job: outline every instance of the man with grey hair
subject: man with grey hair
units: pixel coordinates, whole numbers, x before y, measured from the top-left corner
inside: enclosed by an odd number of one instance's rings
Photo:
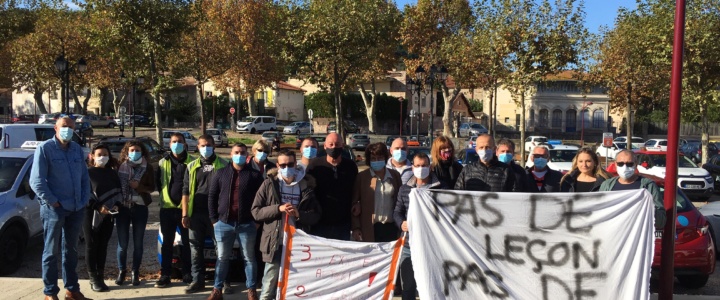
[[[75,123],[71,118],[66,116],[57,120],[54,128],[56,133],[52,139],[42,142],[35,150],[29,183],[32,189],[36,194],[41,205],[40,210],[44,231],[44,247],[42,257],[42,276],[45,287],[44,292],[46,300],[58,299],[57,294],[61,291],[57,284],[58,278],[58,249],[62,250],[62,261],[64,286],[67,290],[64,299],[87,300],[81,292],[76,268],[78,261],[77,244],[85,215],[84,210],[89,201],[91,189],[88,171],[85,162],[85,157],[80,145],[72,141]]]
[[[531,155],[531,159],[533,164],[528,171],[529,174],[528,179],[528,192],[538,193],[539,192],[560,192],[560,181],[563,175],[561,172],[550,169],[547,164],[550,159],[549,150],[545,145],[541,145],[534,148]]]
[[[643,188],[648,190],[652,196],[655,208],[655,228],[661,228],[665,225],[666,217],[663,200],[663,196],[658,187],[653,180],[643,177],[636,173],[637,163],[635,153],[628,149],[624,149],[617,154],[615,163],[617,167],[618,177],[614,177],[604,181],[601,185],[599,191],[611,191],[630,190]]]

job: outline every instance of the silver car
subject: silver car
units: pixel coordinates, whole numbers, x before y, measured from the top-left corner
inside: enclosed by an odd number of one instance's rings
[[[217,147],[228,146],[229,140],[225,131],[220,129],[207,129],[205,132],[206,135],[211,135],[214,140],[214,142]]]
[[[29,240],[42,240],[43,228],[43,223],[40,216],[40,205],[35,194],[30,187],[29,182],[30,171],[33,160],[34,149],[8,149],[0,151],[0,246],[0,275],[7,275],[16,271],[21,265]]]
[[[462,123],[459,127],[459,132],[460,136],[473,136],[471,135],[477,136],[481,134],[486,134],[488,133],[488,129],[483,126],[483,125],[475,123]]]
[[[286,125],[283,130],[284,135],[285,134],[293,134],[297,135],[302,134],[310,134],[314,133],[314,131],[313,127],[310,123],[310,122],[301,121],[299,122],[294,122],[289,125]]]
[[[351,134],[347,139],[347,144],[351,149],[358,150],[365,150],[366,147],[370,144],[370,140],[368,135],[364,134]]]
[[[198,142],[196,138],[190,133],[187,131],[164,131],[163,134],[163,145],[166,149],[170,149],[170,141],[171,135],[176,132],[177,132],[181,133],[184,137],[186,141],[188,148],[188,152],[197,152],[198,150]]]

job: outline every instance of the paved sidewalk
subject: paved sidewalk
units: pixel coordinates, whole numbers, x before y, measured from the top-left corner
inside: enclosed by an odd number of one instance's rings
[[[112,280],[105,281],[110,287],[110,292],[97,293],[90,290],[89,284],[89,280],[80,280],[81,289],[85,296],[96,300],[101,299],[157,299],[161,297],[164,299],[177,299],[186,300],[195,299],[199,300],[207,298],[211,290],[211,287],[200,293],[188,295],[184,293],[184,284],[175,280],[170,287],[162,289],[158,288],[154,288],[154,281],[141,281],[141,285],[136,287],[127,284],[122,286],[116,286]],[[0,278],[0,291],[2,291],[1,299],[41,299],[43,288],[42,280],[38,278]],[[720,296],[675,295],[674,300],[715,300],[720,299]],[[225,295],[225,299],[236,299],[243,300],[247,299],[247,295],[243,291],[243,286],[235,286],[235,293],[231,295]],[[650,299],[658,299],[657,294],[652,294]],[[60,299],[63,299],[64,293],[64,289],[60,294]],[[206,286],[211,286],[209,280]],[[395,297],[392,299],[400,299],[400,297]]]

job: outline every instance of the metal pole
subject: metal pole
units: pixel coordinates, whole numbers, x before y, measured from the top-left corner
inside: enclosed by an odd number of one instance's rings
[[[663,230],[661,253],[659,296],[659,300],[666,300],[673,299],[675,234],[676,229],[675,225],[676,209],[675,203],[677,186],[678,164],[679,132],[682,92],[682,71],[685,17],[685,0],[677,0],[676,4],[672,66],[668,132],[668,143],[664,198],[664,206],[667,220]]]
[[[419,84],[417,88],[418,96],[417,102],[418,104],[416,112],[416,136],[419,142],[419,138],[420,118],[421,112],[420,108],[420,104],[421,90]]]
[[[583,103],[583,105],[581,109],[581,147],[585,146],[584,145],[584,115],[585,103]]]
[[[400,129],[400,134],[398,135],[402,136],[402,129],[403,125],[402,118],[403,114],[402,105],[403,102],[401,98],[400,103],[400,127],[399,125]]]
[[[433,139],[433,134],[434,108],[433,93],[434,82],[434,78],[431,77],[429,80],[430,84],[430,104],[428,130],[428,141],[432,141]],[[434,74],[430,74],[430,76],[434,76]]]
[[[136,83],[133,83],[132,94],[133,92],[132,99],[132,105],[131,109],[132,117],[131,116],[132,124],[132,137],[135,138],[136,136],[136,128],[135,119],[136,121],[135,112],[135,108],[136,102],[135,104],[136,94]]]

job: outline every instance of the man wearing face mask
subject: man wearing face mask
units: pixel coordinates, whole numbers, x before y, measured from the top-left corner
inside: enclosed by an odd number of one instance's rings
[[[255,221],[263,223],[263,229],[260,240],[260,249],[265,266],[260,300],[276,299],[277,284],[280,267],[283,242],[283,228],[286,215],[295,227],[306,231],[319,220],[321,213],[313,191],[316,182],[313,177],[305,174],[305,168],[301,165],[296,164],[295,151],[281,150],[277,157],[277,168],[271,170],[255,196],[251,211]]]
[[[261,173],[247,165],[247,147],[243,144],[236,144],[231,147],[232,163],[217,170],[209,189],[209,218],[213,225],[214,235],[217,242],[218,254],[215,271],[214,289],[208,299],[222,299],[223,289],[227,285],[226,278],[230,267],[229,263],[235,241],[239,242],[244,262],[248,300],[257,300],[256,286],[257,282],[257,267],[255,246],[257,233],[255,221],[251,214],[251,208],[256,195],[263,181]]]
[[[316,139],[312,137],[306,137],[302,142],[300,147],[300,151],[302,155],[301,162],[300,160],[299,164],[306,168],[308,167],[310,160],[317,156],[318,144]]]
[[[652,180],[642,177],[635,173],[637,166],[635,155],[632,151],[626,149],[621,151],[617,154],[615,163],[617,166],[618,177],[614,177],[606,180],[601,184],[599,191],[612,191],[631,190],[643,188],[647,190],[652,195],[655,208],[655,228],[661,228],[665,225],[666,217],[663,200],[663,195],[656,184]]]
[[[173,246],[176,228],[180,226],[180,233],[182,244],[181,253],[183,280],[186,284],[192,283],[189,236],[188,229],[182,226],[182,211],[181,207],[184,175],[187,169],[187,164],[196,159],[188,154],[186,141],[182,133],[176,132],[170,136],[170,146],[171,154],[167,154],[159,163],[158,171],[156,175],[156,181],[161,200],[160,219],[160,226],[163,237],[161,249],[161,276],[154,286],[158,288],[163,288],[170,285],[170,281],[173,253]]]
[[[313,227],[312,234],[327,238],[343,240],[350,240],[351,221],[351,205],[354,185],[358,172],[357,165],[352,161],[342,157],[343,147],[343,141],[337,133],[329,133],[324,144],[326,155],[311,160],[307,172],[315,178],[317,182],[315,191],[316,197],[322,209],[322,216],[317,225]]]
[[[409,194],[413,188],[426,189],[445,189],[449,187],[444,186],[435,174],[430,171],[430,162],[427,154],[420,152],[413,157],[412,175],[407,182],[400,187],[394,211],[394,221],[398,228],[403,232],[409,232],[409,227],[407,221],[407,215],[410,204]],[[400,259],[400,278],[402,282],[402,300],[412,300],[416,299],[416,285],[412,263],[410,258],[411,254],[408,235],[406,237],[405,242]]]
[[[388,160],[386,166],[387,169],[396,171],[400,174],[402,179],[402,183],[407,182],[412,175],[412,162],[407,160],[407,144],[405,140],[401,138],[396,138],[392,143],[390,149],[389,149],[391,157]]]
[[[268,155],[271,151],[270,147],[264,140],[260,139],[252,146],[252,151],[253,156],[248,158],[250,166],[254,169],[262,173],[264,178],[267,174],[268,170],[272,169],[276,167],[273,163],[267,160]]]
[[[560,192],[560,181],[563,175],[561,172],[550,169],[547,165],[549,158],[549,150],[544,146],[537,146],[532,150],[531,158],[533,161],[533,167],[529,169],[529,174],[527,184],[529,188],[527,192],[531,192],[535,193],[540,192]]]
[[[499,161],[505,163],[509,165],[512,171],[515,176],[515,180],[517,188],[516,192],[529,192],[530,190],[528,187],[528,174],[526,170],[521,166],[515,163],[514,159],[515,147],[514,142],[508,139],[501,139],[497,144],[496,154]]]
[[[455,187],[454,189],[476,191],[507,192],[512,192],[517,190],[514,174],[508,165],[499,161],[495,155],[495,143],[493,137],[487,134],[481,134],[476,140],[476,151],[479,157],[479,161],[469,164],[463,168],[458,177]]]
[[[80,145],[72,141],[75,124],[71,118],[64,117],[57,120],[54,128],[56,133],[52,139],[42,142],[35,150],[29,183],[39,200],[44,232],[44,248],[42,256],[42,276],[45,288],[43,292],[46,300],[58,299],[57,294],[61,291],[57,284],[58,278],[58,258],[55,253],[56,249],[60,248],[62,252],[62,273],[66,290],[65,299],[87,299],[80,291],[80,286],[78,282],[77,267],[78,258],[77,247],[79,236],[85,216],[85,207],[89,202],[91,191],[91,186],[83,152]]]
[[[198,140],[198,150],[202,156],[188,163],[184,176],[181,205],[182,211],[182,226],[189,229],[189,239],[191,251],[191,265],[192,283],[185,289],[185,293],[194,293],[203,290],[205,286],[204,275],[204,251],[205,237],[213,235],[212,224],[209,217],[208,199],[209,187],[213,171],[225,166],[227,162],[219,157],[214,152],[214,139],[208,135],[202,135]]]

